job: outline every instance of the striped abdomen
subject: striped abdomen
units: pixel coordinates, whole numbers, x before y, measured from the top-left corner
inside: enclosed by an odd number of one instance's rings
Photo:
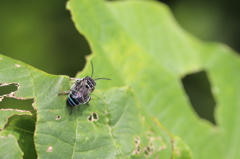
[[[69,94],[67,101],[68,105],[72,106],[76,106],[80,104],[81,104],[79,100],[76,98],[72,97],[72,94]]]

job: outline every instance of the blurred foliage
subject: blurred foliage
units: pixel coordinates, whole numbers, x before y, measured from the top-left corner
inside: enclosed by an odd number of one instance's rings
[[[239,43],[240,39],[240,29],[239,31],[240,25],[239,17],[240,11],[239,9],[240,5],[240,1],[234,0],[223,1],[219,0],[210,0],[212,1],[204,0],[193,0],[195,1],[187,0],[157,0],[167,4],[171,9],[176,19],[182,27],[201,39],[211,41],[216,41],[224,43],[228,45],[234,49],[239,53],[240,51],[240,47]]]
[[[240,5],[240,1],[232,0],[226,1],[214,0],[216,1],[201,0],[197,0],[193,1],[189,0],[157,0],[166,4],[171,8],[175,18],[178,22],[184,29],[193,34],[197,37],[204,40],[209,41],[216,41],[224,43],[228,45],[234,49],[239,53],[240,51],[240,47],[239,43],[240,39],[240,29],[239,31],[240,25],[239,17],[240,11],[239,9]],[[208,120],[215,124],[214,117],[214,108],[216,103],[214,100],[210,91],[210,83],[206,74],[202,72],[190,75],[183,78],[183,84],[188,95],[190,99],[192,105],[199,116]]]
[[[0,18],[1,22],[0,29],[0,53],[20,60],[48,73],[57,74],[62,74],[71,76],[75,76],[76,73],[83,68],[85,61],[84,56],[90,53],[89,47],[86,41],[76,30],[71,20],[70,13],[65,8],[67,0],[49,1],[35,1],[25,0],[21,1],[13,0],[8,1],[2,1],[0,7]]]
[[[91,53],[89,47],[84,37],[77,32],[71,19],[71,15],[65,8],[67,0],[49,1],[39,1],[23,0],[21,1],[13,0],[1,1],[0,6],[0,19],[1,23],[0,28],[0,53],[24,62],[46,72],[53,74],[61,74],[73,77],[84,67],[85,61],[84,56]],[[30,100],[19,101],[9,98],[5,98],[1,104],[1,108],[14,108],[15,106],[28,107],[27,110],[32,110],[31,103],[34,101]],[[0,95],[6,93],[6,89],[8,89],[7,93],[15,90],[14,86],[8,86],[0,88]]]

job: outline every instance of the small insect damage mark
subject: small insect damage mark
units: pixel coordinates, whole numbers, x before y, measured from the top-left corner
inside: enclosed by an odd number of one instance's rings
[[[148,131],[145,133],[147,140],[148,138],[148,142],[147,147],[146,145],[143,149],[144,156],[147,157],[151,156],[153,153],[157,151],[158,152],[159,152],[164,149],[166,149],[166,145],[161,144],[163,143],[162,137],[158,136],[155,136],[154,132]]]
[[[175,149],[175,153],[177,156],[181,156],[181,153],[179,149]]]
[[[47,152],[52,152],[53,151],[53,147],[51,146],[49,146],[47,150]]]
[[[135,145],[135,149],[133,153],[136,155],[140,154],[141,150],[141,149],[140,145],[141,141],[139,136],[136,136],[134,139]]]
[[[154,146],[153,145],[149,145],[146,147],[144,147],[144,153],[145,157],[147,157],[151,155],[154,151]]]
[[[55,120],[56,119],[57,120],[61,119],[61,116],[60,115],[56,116]]]
[[[21,67],[21,65],[17,64],[14,65],[17,67]]]
[[[98,121],[99,119],[98,114],[95,112],[93,113],[89,116],[88,117],[88,121],[93,122],[94,121]]]

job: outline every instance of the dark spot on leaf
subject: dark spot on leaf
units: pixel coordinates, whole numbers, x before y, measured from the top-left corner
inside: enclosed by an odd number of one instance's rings
[[[205,119],[215,124],[214,115],[214,108],[216,104],[211,91],[211,86],[207,76],[207,74],[205,71],[201,71],[201,72],[190,74],[184,77],[182,80],[183,85],[187,95],[188,95],[189,98],[192,106],[197,113],[200,117]]]
[[[138,136],[137,135],[134,139],[136,145],[139,145],[140,143],[140,137]]]
[[[140,141],[141,143],[140,138],[141,137],[137,136],[134,138],[135,146],[134,154],[137,155],[141,152]]]
[[[93,119],[96,120],[98,119],[98,115],[95,113],[93,113]]]
[[[144,148],[144,155],[147,157],[151,155],[154,151],[154,146],[152,145],[148,145],[148,146]]]
[[[88,121],[93,122],[93,121],[97,121],[99,118],[98,119],[98,114],[96,112],[92,113],[89,117],[88,115]]]
[[[62,117],[59,115],[58,116],[57,115],[55,119],[58,120]]]
[[[140,154],[141,150],[140,146],[137,146],[134,152],[136,155]]]
[[[90,115],[89,117],[88,115],[88,120],[91,121],[92,121],[92,115]]]

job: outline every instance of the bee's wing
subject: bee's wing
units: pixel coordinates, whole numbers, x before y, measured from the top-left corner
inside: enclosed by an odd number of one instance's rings
[[[88,102],[90,97],[89,98],[89,94],[80,92],[79,92],[75,95],[75,99],[81,104],[84,104]]]
[[[76,80],[75,81],[74,80],[75,84],[73,84],[71,88],[70,89],[70,90],[74,90],[75,89],[76,90],[78,86],[79,88],[82,84],[82,79],[78,79],[70,78],[72,79]]]

